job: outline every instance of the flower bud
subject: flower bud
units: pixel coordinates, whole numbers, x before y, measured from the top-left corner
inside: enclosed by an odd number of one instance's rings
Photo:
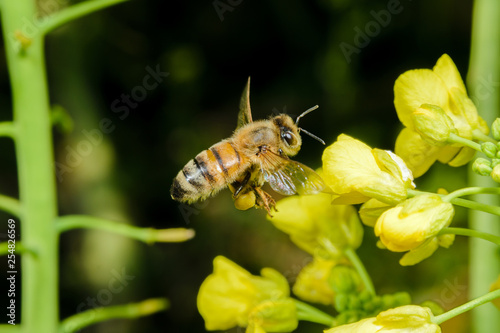
[[[330,275],[329,279],[329,283],[334,291],[339,294],[346,293],[355,293],[362,288],[362,283],[360,278],[356,271],[352,268],[347,266],[342,266],[340,265],[333,268]]]
[[[375,233],[389,250],[397,252],[409,251],[421,245],[430,238],[434,237],[443,228],[449,225],[454,215],[453,205],[447,202],[443,202],[440,196],[435,194],[423,194],[407,200],[393,208],[384,212],[377,221],[374,229]]]
[[[492,123],[491,128],[491,132],[492,134],[494,139],[498,141],[500,140],[500,118],[496,118],[494,122]]]
[[[443,313],[444,313],[444,309],[437,303],[433,301],[429,300],[428,300],[421,303],[420,306],[429,308],[435,317],[436,316],[437,316]]]
[[[403,332],[424,333],[441,333],[440,327],[433,323],[433,315],[430,309],[414,305],[405,305],[382,312],[375,317],[367,318],[361,320],[357,322],[332,328],[325,331],[327,333],[374,332]]]
[[[500,183],[500,164],[497,164],[493,169],[490,175],[495,182]]]
[[[457,132],[451,119],[444,111],[441,107],[429,104],[422,104],[420,107],[415,109],[412,114],[412,118],[415,129],[415,131],[421,135],[423,140],[432,145],[437,146],[441,146],[445,145],[451,133]]]
[[[294,294],[306,301],[315,303],[319,303],[327,305],[332,304],[335,294],[328,280],[333,267],[336,265],[336,261],[323,259],[319,257],[314,257],[313,261],[309,263],[301,270],[296,279],[293,289]]]
[[[485,142],[481,144],[481,149],[482,151],[487,157],[491,158],[495,158],[498,151],[496,144],[495,144],[491,142]]]
[[[491,166],[491,162],[489,160],[482,158],[477,158],[474,162],[472,166],[472,170],[476,173],[482,176],[489,176],[493,170]]]

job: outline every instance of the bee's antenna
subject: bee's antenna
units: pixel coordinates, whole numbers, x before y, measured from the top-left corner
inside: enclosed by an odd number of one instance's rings
[[[299,127],[299,131],[301,131],[313,138],[315,139],[324,145],[326,145],[326,143],[322,139],[311,133]]]
[[[314,106],[308,109],[298,116],[296,120],[295,125],[299,126],[298,125],[300,118],[301,118],[311,112],[319,108],[318,104]],[[313,134],[299,127],[299,132],[301,131],[313,138],[315,139],[324,145],[326,145],[324,141],[320,138]]]
[[[297,127],[300,119],[301,118],[311,112],[319,108],[319,106],[317,105],[314,106],[308,109],[298,116],[296,120],[295,124]]]

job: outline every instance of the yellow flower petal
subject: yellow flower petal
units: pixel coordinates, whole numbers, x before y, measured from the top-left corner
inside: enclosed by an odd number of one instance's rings
[[[440,327],[432,322],[433,315],[429,308],[412,305],[406,305],[381,312],[376,318],[367,318],[351,324],[335,327],[324,331],[324,333],[410,333],[441,333]]]
[[[439,195],[431,194],[423,194],[407,200],[395,207],[384,212],[377,221],[374,230],[376,235],[389,250],[396,252],[408,251],[414,249],[422,244],[428,239],[435,236],[441,229],[449,225],[454,215],[453,205],[447,202],[443,202]]]
[[[375,158],[371,148],[362,142],[344,134],[340,135],[335,143],[326,148],[323,154],[323,164],[324,180],[330,188],[341,197],[335,200],[334,203],[338,203],[341,198],[351,203],[362,203],[366,201],[370,198],[376,198],[381,201],[391,204],[396,204],[406,198],[406,187],[403,179],[396,177],[390,173],[381,169]]]
[[[460,89],[466,95],[466,89],[460,74],[457,69],[455,64],[451,58],[447,54],[443,54],[438,60],[435,65],[433,69],[434,73],[435,73],[444,81],[445,85],[449,88],[455,87]]]
[[[274,213],[272,218],[267,218],[279,229],[290,235],[291,240],[299,247],[304,250],[313,255],[317,254],[329,257],[338,257],[343,255],[344,247],[348,246],[355,249],[361,244],[363,234],[363,230],[354,208],[350,206],[338,205],[331,205],[331,196],[327,194],[320,194],[308,196],[295,196],[284,198],[278,202],[276,207],[278,211]]]
[[[411,250],[402,257],[399,262],[401,266],[411,266],[416,264],[431,256],[439,247],[439,243],[437,238],[433,237],[428,240],[421,245]]]
[[[207,330],[225,330],[236,326],[240,326],[244,327],[248,325],[249,314],[261,303],[270,300],[278,301],[288,299],[289,292],[289,288],[285,278],[279,273],[271,268],[263,269],[264,276],[254,276],[244,269],[228,259],[219,255],[214,260],[214,272],[205,279],[200,288],[197,299],[197,303],[198,309],[205,321],[205,326]]]
[[[314,303],[320,303],[326,305],[332,304],[334,299],[335,294],[328,281],[332,268],[335,266],[337,262],[333,260],[326,260],[319,257],[314,257],[313,261],[307,264],[300,272],[293,287],[293,293],[303,300]]]
[[[452,160],[448,162],[448,166],[449,165],[453,167],[458,167],[466,164],[471,161],[474,157],[476,152],[475,150],[469,147],[461,147],[461,148],[458,153]]]
[[[394,90],[395,97],[394,102],[397,113],[400,120],[405,126],[413,130],[414,127],[411,115],[415,109],[419,108],[423,104],[429,104],[438,106],[446,110],[448,107],[448,92],[445,84],[432,70],[426,69],[417,69],[408,71],[399,76],[395,83]]]
[[[413,305],[406,305],[384,311],[379,314],[374,322],[374,324],[383,326],[383,329],[375,332],[381,332],[402,333],[406,332],[419,333],[440,333],[441,331],[440,327],[432,322],[433,314],[429,308]]]
[[[423,140],[419,134],[413,131],[408,128],[404,128],[397,137],[395,148],[395,153],[403,159],[415,178],[419,177],[427,171],[437,159],[440,153],[440,148],[430,145]]]

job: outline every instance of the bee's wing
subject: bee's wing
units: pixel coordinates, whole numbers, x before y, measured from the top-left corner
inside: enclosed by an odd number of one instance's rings
[[[249,77],[246,85],[243,91],[240,101],[239,112],[238,119],[237,128],[239,128],[247,124],[252,122],[252,118],[250,104],[249,96],[250,94],[250,77]]]
[[[285,195],[292,195],[296,193],[303,195],[316,194],[321,192],[325,187],[323,179],[312,169],[301,163],[279,156],[282,161],[276,164],[277,168],[274,172],[269,172],[264,169],[264,176],[266,180],[270,185],[272,189],[278,193]]]

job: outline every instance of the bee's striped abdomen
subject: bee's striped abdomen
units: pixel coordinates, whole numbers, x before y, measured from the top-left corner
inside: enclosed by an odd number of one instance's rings
[[[233,181],[247,166],[246,162],[230,141],[221,141],[208,149],[201,152],[194,159],[190,160],[178,174],[174,180],[171,190],[172,198],[179,201],[193,202],[201,198],[205,198],[215,193]]]

